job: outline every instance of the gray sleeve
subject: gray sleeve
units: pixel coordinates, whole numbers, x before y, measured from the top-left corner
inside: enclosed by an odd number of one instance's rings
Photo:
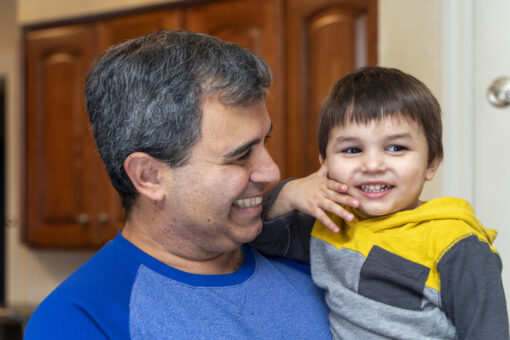
[[[301,213],[296,210],[271,221],[266,221],[265,217],[266,213],[275,201],[284,184],[293,179],[288,179],[270,190],[264,195],[262,216],[263,224],[263,230],[250,245],[254,247],[262,253],[271,256],[278,256],[309,263],[310,259],[309,255],[310,251],[310,235],[315,219],[311,216]]]
[[[509,339],[509,330],[507,310],[501,275],[502,265],[499,255],[493,252],[487,244],[478,240],[477,236],[470,236],[457,243],[442,257],[437,266],[440,276],[442,301],[445,312],[457,329],[458,339]]]

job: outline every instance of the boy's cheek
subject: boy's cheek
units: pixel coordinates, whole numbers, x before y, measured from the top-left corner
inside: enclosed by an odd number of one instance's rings
[[[340,162],[335,162],[327,161],[328,171],[328,178],[329,178],[338,182],[349,185],[348,180],[348,176],[346,170],[347,170],[345,166],[342,167],[342,165],[338,163]]]

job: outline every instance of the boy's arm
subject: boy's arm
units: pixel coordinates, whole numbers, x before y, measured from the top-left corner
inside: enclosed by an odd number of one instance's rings
[[[348,221],[353,220],[353,215],[340,205],[356,207],[360,202],[346,194],[348,189],[347,185],[331,180],[327,178],[328,169],[324,164],[318,171],[306,177],[291,181],[283,182],[271,203],[266,208],[264,217],[269,221],[285,215],[295,210],[298,210],[305,214],[313,217],[323,223],[326,227],[334,232],[338,232],[339,228],[330,218],[326,212],[330,212]]]
[[[471,236],[462,240],[451,248],[440,260],[437,267],[440,273],[442,302],[447,315],[456,327],[458,339],[510,339],[506,301],[501,276],[502,265],[499,255],[492,251],[490,247],[475,236]]]
[[[307,177],[295,180],[289,179],[270,190],[264,196],[262,217],[264,224],[263,232],[250,244],[266,255],[281,256],[302,261],[309,262],[309,249],[310,233],[316,218],[334,231],[338,231],[338,227],[325,212],[330,211],[347,220],[351,220],[353,216],[338,204],[343,204],[355,207],[359,202],[343,193],[347,191],[347,186],[325,178],[328,170],[323,166],[319,171]]]
[[[265,255],[274,256],[278,256],[309,263],[309,252],[310,234],[315,220],[312,216],[301,213],[296,210],[293,210],[283,215],[276,218],[269,218],[267,213],[277,199],[282,188],[288,183],[295,179],[288,179],[271,189],[264,195],[262,212],[263,230],[250,244]]]

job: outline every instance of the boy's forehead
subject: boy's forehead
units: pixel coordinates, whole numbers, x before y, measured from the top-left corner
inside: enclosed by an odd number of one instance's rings
[[[330,141],[337,138],[341,135],[351,135],[351,137],[363,137],[364,132],[372,134],[375,131],[382,133],[387,130],[392,130],[397,129],[403,132],[409,130],[415,133],[419,131],[423,133],[423,131],[419,123],[406,116],[399,114],[392,115],[380,116],[379,118],[366,121],[358,121],[351,119],[346,120],[345,122],[341,122],[331,128],[329,137]]]
[[[345,113],[339,122],[340,125],[345,124],[353,123],[363,125],[378,124],[382,122],[389,121],[401,122],[403,120],[410,122],[414,122],[415,118],[413,114],[404,111],[396,110],[386,110],[382,108],[377,112],[365,112],[360,108],[357,110],[353,108]]]

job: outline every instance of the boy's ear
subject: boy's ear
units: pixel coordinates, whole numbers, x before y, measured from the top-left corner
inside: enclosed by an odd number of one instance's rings
[[[431,181],[434,177],[437,170],[441,162],[441,158],[440,157],[436,157],[431,161],[427,167],[425,178],[427,181]]]
[[[324,162],[323,156],[322,158],[322,155],[319,155],[319,161],[322,166]]]
[[[160,184],[158,173],[163,170],[162,163],[146,153],[140,152],[134,152],[127,157],[124,162],[124,168],[128,176],[139,194],[153,201],[162,201],[165,197],[165,192],[161,182]]]

